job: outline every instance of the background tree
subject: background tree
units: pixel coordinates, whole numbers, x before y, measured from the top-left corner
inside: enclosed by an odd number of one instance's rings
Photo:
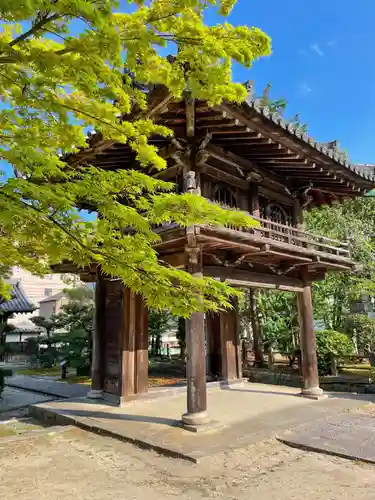
[[[47,318],[39,316],[34,317],[30,318],[33,323],[37,326],[43,328],[44,331],[48,340],[49,341],[54,330],[58,329],[60,325],[60,324],[56,315],[52,315],[51,318]]]
[[[316,331],[316,338],[318,363],[319,375],[325,375],[332,374],[332,357],[338,357],[347,356],[354,353],[354,346],[352,342],[345,333],[337,332],[333,330],[325,330],[321,331]]]
[[[176,336],[179,344],[180,350],[180,357],[181,359],[185,359],[186,347],[186,322],[184,318],[179,318],[178,320]]]
[[[279,292],[263,290],[259,293],[258,300],[259,313],[261,317],[261,321],[262,335],[264,343],[276,349],[280,352],[290,355],[299,344],[299,337],[298,333],[299,329],[298,317],[295,294],[286,292]]]
[[[347,317],[344,328],[347,333],[351,338],[354,346],[357,348],[358,352],[363,355],[366,354],[366,349],[369,345],[371,349],[375,349],[375,319],[371,318],[364,314],[352,314]]]
[[[164,311],[160,311],[162,312],[150,310],[148,317],[148,322],[149,336],[151,339],[151,355],[161,355],[162,339],[163,335],[172,329],[176,327],[176,322],[169,312]]]
[[[54,335],[54,340],[62,346],[59,349],[61,356],[67,361],[69,366],[76,369],[78,375],[90,375],[92,351],[92,341],[94,314],[94,291],[88,287],[79,287],[75,289],[68,289],[64,290],[68,297],[68,302],[62,305],[60,314],[56,315],[56,320],[62,331]]]
[[[306,228],[310,231],[336,239],[348,241],[353,260],[360,264],[350,272],[336,273],[328,273],[324,281],[314,283],[313,288],[314,319],[323,319],[327,329],[342,330],[350,310],[350,302],[361,294],[366,294],[371,297],[375,292],[374,283],[375,273],[374,248],[375,220],[375,200],[371,198],[359,198],[343,202],[334,206],[323,206],[305,214]]]
[[[207,26],[204,21],[207,9],[216,8],[223,17],[229,14],[237,0],[128,0],[132,10],[120,11],[116,0],[29,0],[25,2],[4,1],[0,6],[0,17],[3,23],[0,29],[0,158],[13,166],[15,173],[0,184],[0,261],[6,265],[17,265],[36,273],[47,273],[50,265],[68,259],[81,267],[93,263],[100,264],[106,274],[117,276],[134,291],[143,295],[149,308],[168,309],[178,316],[186,316],[202,307],[197,297],[204,297],[203,306],[210,309],[228,305],[233,289],[212,279],[196,279],[183,271],[160,265],[152,248],[158,237],[152,232],[152,224],[171,222],[183,225],[230,222],[235,226],[253,225],[252,219],[243,214],[225,210],[191,194],[173,194],[173,185],[150,177],[145,173],[165,168],[166,162],[146,139],[153,134],[168,136],[171,132],[148,119],[146,109],[147,93],[141,90],[156,84],[164,84],[175,98],[180,98],[187,89],[191,96],[217,104],[223,100],[240,101],[246,97],[245,87],[232,82],[232,61],[249,68],[255,59],[270,53],[270,40],[260,29],[243,26],[234,27],[227,23]],[[145,171],[126,170],[113,172],[92,167],[88,160],[81,169],[72,155],[87,146],[86,135],[88,129],[96,131],[95,140],[103,146],[119,142],[129,144]],[[96,207],[102,217],[97,222],[87,221],[76,206]],[[171,59],[163,55],[171,44],[177,55]],[[132,201],[127,207],[119,203],[124,197]],[[135,230],[124,235],[121,231],[124,226]]]

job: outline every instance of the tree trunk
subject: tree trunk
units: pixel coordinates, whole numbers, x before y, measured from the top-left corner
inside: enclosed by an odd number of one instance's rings
[[[268,369],[271,371],[273,371],[274,367],[274,355],[273,348],[271,344],[270,343],[267,347],[268,363]]]
[[[161,350],[162,336],[159,334],[156,335],[156,340],[155,345],[156,355],[157,355],[161,354]]]
[[[185,359],[186,353],[186,346],[184,345],[180,345],[180,359]]]
[[[265,362],[263,349],[263,345],[260,325],[258,309],[257,298],[258,291],[250,288],[249,295],[251,316],[251,320],[253,335],[253,346],[255,357],[255,365],[260,367],[264,366]]]

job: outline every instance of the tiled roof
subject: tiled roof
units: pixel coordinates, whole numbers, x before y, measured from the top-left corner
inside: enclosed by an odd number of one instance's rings
[[[53,301],[57,301],[61,299],[67,295],[62,291],[59,292],[53,295],[51,295],[38,302],[40,303],[44,303]]]
[[[0,313],[5,313],[3,312],[12,313],[29,313],[35,311],[37,307],[27,296],[20,281],[15,283],[9,283],[12,285],[11,296],[12,297],[10,300],[0,303]]]
[[[346,157],[345,153],[338,151],[336,141],[332,141],[331,143],[324,143],[318,142],[303,131],[302,127],[295,123],[291,123],[286,120],[277,112],[271,112],[269,107],[263,105],[261,99],[251,100],[249,99],[245,101],[247,105],[258,113],[282,128],[288,131],[289,133],[317,150],[353,172],[363,178],[370,181],[375,181],[375,176],[374,169],[370,170],[361,165],[356,165],[350,162]]]
[[[356,164],[357,169],[363,172],[365,172],[373,176],[375,175],[375,164]]]
[[[15,328],[8,333],[15,334],[36,334],[42,333],[43,329],[43,328],[35,326],[37,325],[26,326],[21,325],[19,326],[15,326]]]

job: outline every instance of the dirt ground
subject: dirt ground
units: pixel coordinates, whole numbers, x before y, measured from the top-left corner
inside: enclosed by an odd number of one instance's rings
[[[344,500],[354,498],[358,500],[373,500],[375,466],[347,461],[342,459],[304,452],[286,447],[275,440],[219,456],[197,465],[174,459],[169,459],[148,451],[141,450],[131,445],[76,429],[9,443],[0,439],[0,497],[9,500],[48,500],[52,499],[103,500],[107,499],[158,500],[176,498],[187,500],[210,499],[239,500],[253,498],[260,500]]]

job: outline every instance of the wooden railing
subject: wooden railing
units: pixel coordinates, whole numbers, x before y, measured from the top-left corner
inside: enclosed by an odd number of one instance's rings
[[[261,238],[276,240],[288,244],[310,249],[343,257],[350,258],[350,252],[348,243],[318,235],[313,234],[291,226],[278,223],[265,219],[253,216],[261,225],[257,227],[247,228],[246,231],[257,235]]]
[[[259,226],[255,226],[250,228],[239,228],[229,224],[224,226],[232,231],[239,231],[251,234],[258,240],[263,240],[266,245],[269,240],[277,242],[283,245],[290,245],[314,251],[337,256],[347,259],[351,257],[348,243],[307,232],[289,225],[277,223],[271,220],[253,216],[250,214],[247,214],[259,222]],[[169,229],[178,228],[177,224],[162,224],[154,227],[155,232],[160,233]],[[233,210],[233,208],[225,206],[224,208]]]

